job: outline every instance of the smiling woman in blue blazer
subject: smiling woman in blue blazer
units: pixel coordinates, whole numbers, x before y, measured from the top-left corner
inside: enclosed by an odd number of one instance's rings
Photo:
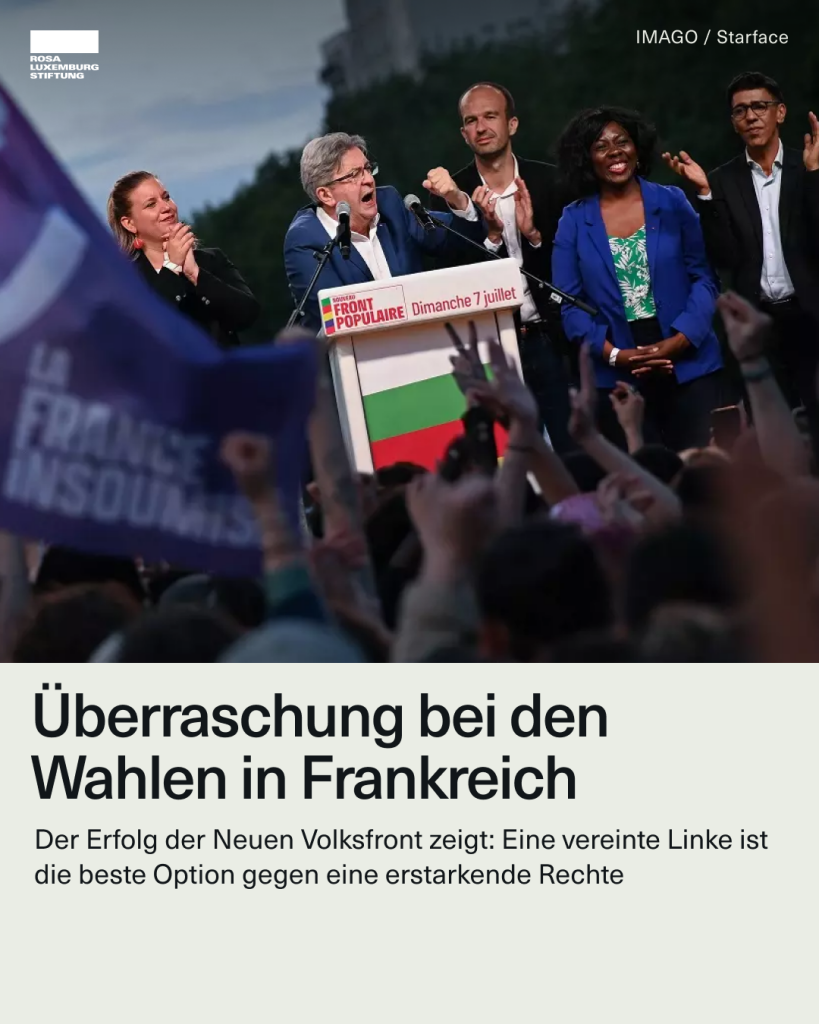
[[[656,138],[655,130],[634,112],[614,107],[582,111],[569,123],[558,143],[558,161],[562,175],[581,198],[565,208],[557,230],[553,251],[553,281],[562,290],[578,295],[599,310],[595,317],[567,305],[561,310],[568,339],[591,346],[601,400],[598,404],[601,430],[620,444],[624,441],[612,408],[623,391],[618,382],[639,389],[645,400],[645,438],[677,450],[709,443],[709,412],[719,405],[722,364],[718,340],[711,326],[719,287],[706,257],[699,218],[680,189],[647,181]]]

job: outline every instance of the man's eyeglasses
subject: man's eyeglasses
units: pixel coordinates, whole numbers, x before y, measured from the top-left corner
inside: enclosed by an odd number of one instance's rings
[[[739,104],[733,107],[730,112],[731,119],[735,121],[743,120],[747,115],[750,109],[756,116],[762,116],[770,106],[778,106],[780,101],[774,100],[768,101],[757,101],[747,104]]]
[[[371,174],[374,178],[378,173],[379,168],[377,163],[368,163],[358,167],[343,175],[326,183],[325,188],[335,184],[344,183],[355,183],[366,173]]]

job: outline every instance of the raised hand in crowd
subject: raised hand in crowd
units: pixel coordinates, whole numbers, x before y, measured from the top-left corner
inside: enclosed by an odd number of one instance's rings
[[[362,589],[359,582],[362,569],[368,565],[369,553],[364,538],[355,532],[317,540],[310,546],[309,561],[314,576],[330,611],[344,625],[353,621],[379,639],[386,652],[389,648],[391,638],[382,620],[380,602]]]
[[[305,537],[291,522],[275,481],[275,447],[267,437],[244,432],[232,432],[223,439],[220,453],[223,461],[232,470],[238,488],[251,504],[260,532],[268,618],[298,618],[320,623],[328,623],[327,608],[314,583],[308,560]]]
[[[479,185],[472,194],[472,201],[480,212],[487,226],[488,239],[497,246],[503,239],[503,222],[498,210],[497,203],[498,195],[486,185]]]
[[[498,421],[509,423],[509,444],[514,451],[516,446],[532,445],[540,436],[537,400],[520,376],[516,367],[496,339],[488,339],[487,348],[492,374],[492,380],[485,377],[483,381],[477,381],[470,387],[470,395],[490,411]],[[474,331],[474,323],[470,321],[470,330]]]
[[[804,138],[803,159],[804,165],[807,171],[815,171],[819,170],[819,120],[812,110],[808,113],[809,127],[809,132],[805,134]]]
[[[253,509],[260,531],[265,571],[275,571],[295,561],[304,561],[306,556],[300,539],[289,522],[275,483],[274,447],[268,437],[245,432],[232,432],[223,439],[220,454],[223,461],[232,471],[238,488],[247,499]]]
[[[442,167],[437,167],[429,170],[426,178],[423,183],[423,187],[435,195],[443,199],[452,209],[465,210],[469,202],[469,197],[459,189],[448,170]]]
[[[662,157],[666,164],[676,173],[692,184],[698,191],[700,195],[708,195],[711,190],[706,173],[702,167],[692,159],[688,153],[681,150],[678,155],[673,155],[669,152],[663,152]]]
[[[661,526],[666,524],[669,518],[668,509],[655,489],[646,487],[645,480],[633,474],[621,473],[613,473],[608,476],[598,485],[597,500],[604,520],[614,525],[623,525],[635,530],[656,525]]]
[[[760,361],[766,358],[766,343],[770,335],[772,324],[771,318],[733,291],[728,291],[719,296],[717,303],[726,331],[729,346],[736,360],[741,364]]]
[[[622,473],[612,473],[605,477],[597,487],[596,502],[603,521],[608,525],[625,527],[636,531],[643,527],[644,521],[644,512],[654,505],[653,497],[642,487],[639,480]]]
[[[277,493],[274,476],[273,445],[268,437],[245,432],[234,432],[224,437],[220,454],[226,465],[231,469],[238,487],[254,508],[258,509],[269,503],[277,501]]]
[[[379,488],[373,475],[360,473],[357,476],[357,486],[359,501],[363,519],[365,519],[374,512],[379,503]],[[322,496],[317,482],[313,480],[307,484],[305,489],[314,507],[318,510],[322,510]]]
[[[456,350],[456,354],[450,357],[450,362],[452,366],[452,374],[460,390],[466,398],[470,399],[470,393],[486,384],[488,380],[486,370],[480,356],[478,345],[477,329],[474,321],[469,320],[467,330],[467,340],[465,344],[449,321],[445,323],[445,328]]]
[[[315,575],[321,584],[323,592],[328,601],[340,603],[357,603],[359,598],[355,587],[354,572],[365,565],[368,557],[366,544],[360,535],[351,532],[346,534],[340,533],[331,538],[319,538],[310,546],[309,559]]]
[[[316,395],[314,408],[308,424],[308,437],[315,487],[320,497],[325,538],[332,538],[339,534],[364,536],[364,515],[360,482],[350,463],[346,447],[343,439],[333,387],[326,359],[319,353],[317,364]],[[354,571],[360,591],[375,599],[376,593],[372,566],[368,557],[361,566]],[[315,343],[316,339],[304,331],[296,329],[283,332],[275,339],[278,345],[311,338]]]
[[[540,419],[536,399],[518,374],[517,369],[496,340],[491,340],[487,343],[493,378],[470,392],[470,396],[490,412],[494,419],[508,424],[509,430],[503,461],[496,478],[499,523],[505,527],[512,526],[523,520],[526,506],[527,474],[538,456],[541,445],[545,447],[540,430]],[[549,490],[550,500],[558,493],[563,494],[565,489]]]
[[[516,222],[520,234],[533,246],[539,246],[542,242],[542,236],[535,224],[532,198],[524,181],[520,176],[514,179],[518,189],[514,194]]]
[[[622,474],[637,481],[646,492],[652,496],[656,506],[657,518],[663,516],[669,520],[675,520],[680,514],[680,502],[675,493],[650,472],[633,460],[630,455],[622,451],[602,436],[598,430],[595,417],[597,396],[591,350],[587,342],[581,348],[579,363],[580,377],[580,388],[570,390],[571,411],[569,433],[582,449],[603,469],[608,473]]]
[[[759,448],[766,463],[784,476],[797,477],[810,474],[810,457],[786,400],[774,377],[772,369],[765,355],[765,348],[772,324],[771,319],[736,293],[729,291],[718,297],[717,305],[724,323],[729,346],[740,367],[752,413]]]
[[[407,508],[422,544],[424,555],[422,574],[425,580],[441,583],[453,583],[468,577],[476,558],[494,534],[496,527],[496,494],[492,480],[479,474],[470,474],[453,483],[449,483],[436,474],[430,473],[415,477],[409,484],[406,492]]]
[[[486,346],[494,379],[489,379],[479,353],[476,323],[469,320],[467,344],[463,342],[450,322],[444,324],[458,353],[450,358],[455,379],[463,393],[473,402],[479,402],[490,411],[497,420],[505,425],[514,424],[516,430],[530,434],[537,433],[538,413],[536,400],[519,375],[515,366],[507,357],[500,343],[495,339],[487,339]]]
[[[625,435],[628,452],[632,454],[644,445],[643,428],[645,405],[645,400],[636,388],[626,382],[618,382],[609,397],[616,416]]]
[[[556,503],[578,492],[576,484],[562,461],[546,443],[541,432],[537,401],[496,338],[486,342],[493,379],[488,378],[479,354],[475,321],[469,321],[467,344],[462,341],[450,322],[445,325],[458,354],[450,357],[456,381],[470,403],[478,403],[488,410],[497,421],[509,429],[504,459],[499,475],[499,493],[502,521],[507,524],[516,518],[524,507],[526,473],[532,472],[545,500],[550,503]]]
[[[582,445],[597,433],[596,419],[597,393],[591,358],[591,351],[587,343],[583,343],[579,358],[580,384],[579,388],[570,388],[570,399],[571,413],[568,427],[570,435],[578,444]]]
[[[422,661],[443,649],[474,650],[478,617],[473,584],[473,576],[480,557],[497,532],[497,496],[493,480],[483,474],[467,474],[454,483],[449,483],[437,474],[426,474],[413,478],[406,490],[407,509],[421,544],[423,555],[420,573],[404,592],[391,660],[399,662]]]
[[[375,589],[364,531],[360,492],[357,479],[351,468],[342,437],[326,361],[318,352],[315,406],[307,428],[316,485],[320,493],[325,536],[329,541],[341,536],[356,546],[361,555],[355,566],[348,566],[358,593],[367,598],[375,598]],[[294,583],[280,575],[280,586],[273,588],[281,597],[280,604],[284,605],[292,598],[305,607],[311,604],[306,539],[295,530],[288,518],[286,508],[275,486],[275,451],[267,439],[245,434],[236,434],[226,437],[221,456],[234,473],[239,488],[251,503],[260,526],[265,569],[269,574],[297,562],[304,571]],[[284,344],[307,340],[318,346],[318,340],[304,331],[295,329],[280,333],[276,343]],[[306,616],[321,618],[313,600]]]
[[[745,601],[744,612],[747,617],[748,660],[790,663],[819,661],[819,630],[817,626],[817,599],[819,579],[819,482],[806,477],[787,479],[787,467],[771,467],[770,460],[767,470],[760,460],[760,450],[769,443],[756,434],[756,428],[746,433],[732,451],[729,468],[722,474],[725,484],[720,495],[724,524],[722,541],[739,573]],[[763,386],[776,388],[769,378]],[[764,424],[761,433],[771,433]]]

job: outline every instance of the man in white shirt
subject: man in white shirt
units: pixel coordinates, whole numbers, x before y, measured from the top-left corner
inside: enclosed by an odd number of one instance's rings
[[[782,91],[774,80],[758,72],[739,74],[730,84],[726,93],[732,125],[746,146],[742,154],[708,174],[684,150],[677,156],[665,153],[664,160],[696,190],[696,202],[709,256],[716,269],[730,278],[734,289],[765,311],[772,318],[774,330],[767,354],[779,383],[792,405],[805,405],[815,445],[819,452],[819,409],[815,379],[819,353],[819,120],[810,111],[802,153],[784,148],[779,134],[787,112]],[[759,368],[741,369],[742,373],[759,373]]]
[[[552,243],[563,207],[554,165],[518,157],[512,150],[512,137],[517,133],[519,122],[511,92],[499,83],[481,82],[471,86],[460,98],[458,108],[463,139],[474,154],[474,160],[453,175],[454,182],[487,212],[489,230],[502,231],[503,254],[516,259],[522,269],[545,281],[550,280]],[[569,414],[567,358],[569,346],[562,331],[559,306],[551,300],[549,291],[534,286],[524,277],[524,299],[517,324],[523,377],[537,398],[541,418],[558,453],[573,449],[567,428]],[[502,246],[488,238],[484,246],[498,253]],[[480,254],[469,255],[473,261],[480,260]]]

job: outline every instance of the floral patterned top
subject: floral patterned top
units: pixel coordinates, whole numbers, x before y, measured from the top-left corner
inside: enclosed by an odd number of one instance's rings
[[[651,283],[647,256],[645,224],[631,236],[627,238],[609,236],[609,243],[628,321],[654,317],[657,313],[651,289]]]

